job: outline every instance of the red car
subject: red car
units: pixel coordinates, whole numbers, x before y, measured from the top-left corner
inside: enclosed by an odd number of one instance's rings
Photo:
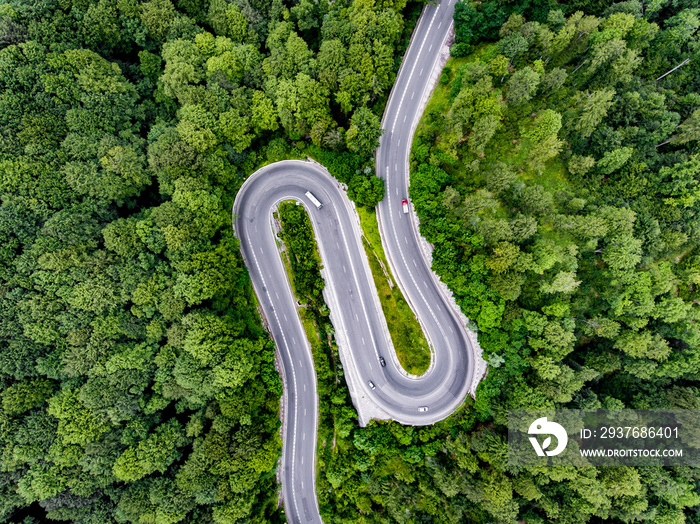
[[[408,201],[407,199],[403,199],[402,201],[402,205],[404,214],[406,214],[409,212]]]

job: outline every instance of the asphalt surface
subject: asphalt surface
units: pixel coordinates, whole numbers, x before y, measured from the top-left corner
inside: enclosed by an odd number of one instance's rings
[[[430,76],[439,58],[439,53],[452,29],[455,0],[444,0],[438,5],[427,5],[415,30],[384,113],[382,127],[385,131],[376,155],[377,174],[385,179],[386,195],[377,208],[383,246],[393,273],[403,293],[420,320],[429,341],[435,350],[434,364],[428,372],[419,378],[400,381],[401,385],[430,409],[417,420],[412,411],[416,403],[407,404],[410,412],[390,412],[398,422],[410,424],[429,424],[444,419],[461,404],[472,384],[474,371],[473,349],[465,328],[442,291],[423,256],[412,208],[409,201],[409,214],[403,213],[402,200],[408,198],[409,174],[409,158],[413,135],[430,92]],[[389,376],[387,381],[391,391],[397,388],[395,377]]]
[[[365,252],[353,227],[346,196],[326,171],[315,164],[297,161],[284,161],[266,166],[249,177],[237,195],[234,206],[234,227],[241,241],[240,247],[256,293],[281,357],[286,389],[284,440],[282,466],[282,489],[288,521],[294,523],[321,522],[315,490],[315,460],[318,408],[315,374],[311,354],[279,253],[272,227],[272,213],[279,201],[293,199],[303,204],[310,216],[325,269],[326,285],[334,293],[341,310],[333,313],[339,324],[333,327],[344,331],[351,346],[351,356],[359,383],[351,385],[396,420],[404,424],[425,425],[444,419],[462,403],[472,382],[473,369],[469,339],[459,319],[442,293],[424,260],[412,219],[402,211],[401,200],[408,197],[408,157],[413,130],[421,110],[419,101],[426,95],[429,74],[451,26],[455,0],[426,7],[413,36],[386,109],[383,125],[386,131],[377,154],[378,174],[387,181],[387,195],[378,208],[384,246],[395,277],[420,320],[435,351],[435,360],[429,371],[421,377],[411,378],[397,368],[376,301],[376,289],[366,270]],[[324,205],[318,210],[304,194],[310,190]],[[387,367],[380,367],[379,356],[385,357]]]

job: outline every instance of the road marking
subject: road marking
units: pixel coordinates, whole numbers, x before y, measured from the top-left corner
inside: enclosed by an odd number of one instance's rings
[[[298,438],[298,434],[296,431],[292,437],[292,444],[291,442],[292,450],[292,456],[293,456],[291,468],[291,476],[296,479],[300,483],[303,489],[304,483],[294,474],[294,458],[296,442]],[[421,44],[420,51],[423,48],[425,43],[427,42],[428,36],[430,36],[430,29],[434,24],[434,19],[436,18],[435,14],[442,14],[444,11],[444,9],[438,9],[434,13],[430,21],[427,33]],[[294,506],[297,511],[297,513],[301,515],[298,508],[297,504],[296,491],[293,483],[291,489],[293,496],[291,497],[293,500]],[[407,88],[411,86],[410,78],[404,89],[404,97],[407,92]],[[391,129],[393,130],[398,122],[398,115],[400,115],[400,111],[397,111],[397,116],[394,120],[394,127]],[[354,274],[356,270],[355,265],[351,259],[351,269]],[[308,509],[306,505],[306,498],[304,501],[304,509],[308,518]],[[277,314],[274,308],[270,305],[272,312],[276,318]],[[367,317],[367,312],[364,304],[362,304],[365,317]],[[313,499],[317,509],[318,507],[318,502],[315,496]],[[411,72],[411,76],[415,69],[418,61],[416,61]],[[345,246],[349,251],[349,247],[347,244],[347,239],[344,238]],[[415,286],[421,295],[421,297],[425,299],[418,286]],[[294,414],[294,418],[296,422],[296,420],[298,411],[295,410]],[[314,483],[312,477],[312,485],[309,492],[313,492],[313,487]],[[409,274],[411,278],[415,282],[413,275],[411,275],[411,271],[409,269]],[[430,304],[427,304],[428,310],[434,316],[434,315],[430,309]],[[425,89],[423,89],[420,93],[422,97],[425,93]],[[361,302],[365,302],[361,294],[359,297]],[[280,346],[286,348],[289,352],[289,348],[284,344]],[[387,189],[390,193],[390,184],[387,184]],[[318,404],[318,398],[314,397],[316,403],[316,407]],[[413,124],[417,123],[412,114]],[[450,0],[450,5],[454,5],[454,1]],[[405,186],[407,181],[405,179],[402,184]],[[264,294],[269,295],[267,288]],[[372,340],[371,342],[375,341],[374,345],[376,349],[376,341]],[[396,188],[397,194],[399,194],[398,187]],[[393,214],[390,214],[393,223]],[[254,246],[251,246],[251,251],[254,250]],[[292,377],[294,380],[296,387],[296,382],[295,377]],[[294,375],[294,370],[292,367],[292,375]],[[316,210],[309,210],[313,213]],[[421,29],[425,25],[421,24]],[[400,101],[403,102],[403,96]],[[401,107],[401,102],[398,106]],[[252,256],[255,256],[254,251]],[[424,285],[428,286],[427,285],[424,281]],[[282,334],[283,339],[285,334]],[[419,57],[421,53],[419,50]],[[419,44],[416,41],[415,44]],[[392,107],[395,104],[391,104]],[[440,22],[441,27],[442,22]],[[431,44],[431,49],[433,47]],[[391,109],[393,112],[393,107]],[[407,119],[405,117],[404,121]],[[395,235],[396,239],[398,237]],[[315,438],[315,433],[313,435]],[[452,331],[452,328],[449,329]],[[342,225],[341,228],[342,231]],[[405,258],[404,261],[405,264]],[[257,266],[257,260],[256,263]]]
[[[439,305],[440,304],[436,304],[437,309],[440,311],[442,311],[442,310]]]
[[[411,83],[412,76],[418,64],[417,60],[408,76],[404,90],[396,110],[397,115],[401,113],[401,110],[406,93],[408,88]],[[423,48],[428,38],[431,33],[431,29],[433,25],[436,16],[439,10],[435,10],[432,16],[425,35],[416,56],[421,56]],[[394,122],[394,126],[392,128],[392,133],[395,126],[396,120],[395,118]]]
[[[408,243],[407,238],[408,237],[404,236],[404,239],[406,243]]]
[[[412,101],[415,95],[415,91],[413,91],[411,98]]]
[[[275,292],[275,294],[278,300],[280,299],[280,298],[277,292]]]
[[[422,68],[419,74],[419,76],[422,75],[424,68]],[[432,46],[431,47],[432,49]]]
[[[433,46],[432,43],[428,51],[430,52],[432,49]]]
[[[412,260],[415,267],[417,267],[417,264],[414,258],[413,260]]]
[[[373,369],[371,364],[369,364],[370,371],[371,370]]]
[[[449,330],[450,328],[451,333],[455,334],[454,333],[454,332],[451,326],[448,326]]]
[[[307,412],[307,408],[304,408],[304,416],[306,416]],[[304,436],[305,438],[305,433]]]
[[[362,337],[361,336],[363,345],[366,345],[365,339]]]
[[[288,320],[285,314],[283,314],[285,321],[286,322],[288,322]]]
[[[398,196],[399,193],[398,186],[396,189],[396,193]]]
[[[263,247],[259,247],[260,253],[263,254],[264,254],[264,252],[262,248]]]
[[[405,124],[407,117],[407,115],[405,115],[403,121]]]
[[[282,339],[280,346],[284,348],[289,355],[291,362],[291,353],[284,330],[278,316],[277,311],[271,304],[270,309],[279,328]],[[251,246],[251,252],[256,269],[259,276],[265,293],[269,296],[268,286],[266,282],[258,260],[255,254],[253,244],[249,242]],[[294,464],[296,453],[298,433],[294,432],[292,435],[291,451],[292,457],[291,477],[295,478],[295,469]],[[299,514],[299,509],[297,503],[298,499],[296,495],[296,486],[292,483],[292,497],[295,509]],[[291,367],[291,381],[294,385],[295,391],[297,387],[296,374],[296,370],[294,366]],[[297,423],[298,415],[298,410],[293,410],[294,415],[294,419],[292,427],[298,427]],[[314,498],[317,512],[318,514],[318,503],[316,498]],[[315,405],[317,410],[318,402],[318,397],[315,397]],[[306,389],[305,383],[303,388]]]
[[[442,24],[442,22],[440,22],[439,26],[438,24],[438,28],[439,30]]]
[[[355,313],[355,317],[356,321],[359,321],[359,317],[358,317],[357,313]]]

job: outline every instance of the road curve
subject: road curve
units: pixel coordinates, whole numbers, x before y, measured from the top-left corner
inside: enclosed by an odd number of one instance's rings
[[[409,157],[414,133],[444,63],[440,56],[452,29],[455,0],[444,0],[436,5],[426,5],[413,35],[385,109],[382,121],[383,134],[376,155],[376,171],[385,181],[385,197],[376,207],[382,242],[389,264],[401,290],[419,319],[426,335],[434,350],[434,366],[420,379],[425,379],[434,374],[440,375],[452,366],[458,365],[457,375],[462,377],[464,386],[455,396],[463,399],[467,391],[475,391],[476,383],[485,370],[480,351],[476,352],[469,336],[454,303],[446,298],[421,249],[421,240],[411,207],[408,215],[403,213],[402,200],[409,197]],[[457,393],[457,384],[453,383],[453,392]],[[475,378],[475,365],[479,372]]]
[[[385,411],[391,418],[405,424],[426,425],[444,419],[462,403],[472,383],[474,370],[471,344],[462,323],[442,293],[424,260],[413,223],[401,210],[401,200],[407,197],[408,179],[408,157],[413,130],[421,113],[420,101],[428,88],[428,78],[440,49],[450,30],[455,0],[435,6],[426,6],[415,31],[387,106],[384,125],[387,130],[377,154],[377,171],[387,181],[387,196],[379,207],[382,240],[395,276],[421,322],[435,351],[434,361],[429,371],[421,377],[411,378],[398,368],[388,339],[361,241],[355,228],[347,197],[327,171],[316,164],[298,161],[285,161],[266,166],[249,177],[237,194],[233,210],[235,230],[241,241],[240,248],[261,307],[279,351],[286,389],[284,440],[282,464],[282,492],[288,520],[293,523],[321,522],[315,490],[315,460],[318,408],[316,381],[311,352],[279,254],[272,226],[272,212],[280,201],[293,199],[303,204],[310,216],[323,262],[327,291],[343,300],[335,300],[335,330],[345,333],[352,362],[343,362],[346,369],[352,368],[355,372],[346,374],[350,388]],[[324,204],[320,210],[311,204],[304,194],[309,190]],[[387,367],[380,367],[379,356],[385,356]],[[370,380],[376,385],[374,391],[367,385]],[[423,412],[417,409],[424,406],[430,408]]]
[[[439,369],[441,362],[450,362],[450,355],[461,354],[470,362],[463,379],[469,390],[474,391],[474,363],[482,359],[476,354],[463,324],[454,310],[456,306],[445,299],[427,260],[423,259],[420,238],[412,207],[406,216],[402,208],[402,199],[409,199],[409,158],[414,133],[444,62],[440,56],[453,26],[454,6],[457,0],[444,0],[436,5],[426,5],[403,60],[382,119],[382,127],[385,131],[376,154],[376,171],[385,181],[385,197],[376,208],[383,246],[390,266],[401,290],[420,320],[424,331],[435,351],[434,357]],[[442,314],[442,307],[450,314]]]

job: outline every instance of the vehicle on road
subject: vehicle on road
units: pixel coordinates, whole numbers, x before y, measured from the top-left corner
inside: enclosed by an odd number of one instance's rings
[[[308,190],[305,194],[310,201],[315,205],[317,209],[321,209],[323,206],[323,204],[309,191]]]
[[[422,406],[418,408],[419,413],[420,412],[424,412],[428,411],[428,407],[426,406]]]
[[[377,389],[376,388],[375,384],[371,381],[368,381],[368,383],[369,387],[373,390]]]
[[[381,366],[384,367],[386,366],[386,363],[384,358],[380,356],[379,359]]]
[[[408,200],[407,199],[403,199],[402,201],[403,213],[406,214],[409,212]]]

